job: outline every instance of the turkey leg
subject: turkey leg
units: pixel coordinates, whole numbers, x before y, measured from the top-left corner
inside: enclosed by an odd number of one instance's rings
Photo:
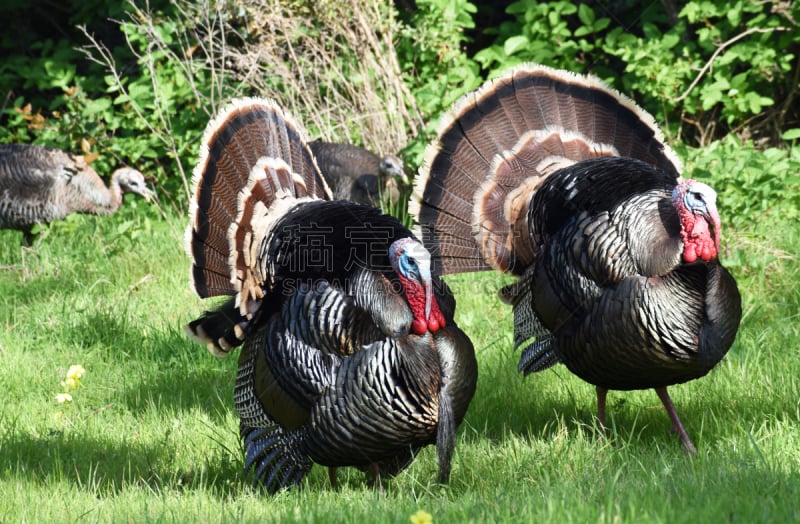
[[[655,390],[662,402],[669,416],[672,421],[674,430],[679,434],[684,450],[690,454],[695,455],[697,454],[696,448],[689,437],[682,424],[671,400],[666,387],[661,388],[655,388]]]

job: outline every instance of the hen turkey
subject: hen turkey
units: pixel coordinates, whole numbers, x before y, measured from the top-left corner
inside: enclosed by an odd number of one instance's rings
[[[421,225],[423,242],[434,256],[434,267],[444,274],[493,268],[518,276],[517,282],[501,290],[501,298],[514,307],[515,345],[523,348],[518,369],[528,375],[560,362],[582,379],[596,386],[599,421],[604,425],[606,391],[655,388],[688,452],[696,451],[667,394],[667,387],[707,375],[732,346],[741,317],[741,299],[734,279],[718,260],[721,230],[715,192],[703,182],[680,179],[681,164],[647,113],[596,79],[534,65],[518,67],[462,98],[440,122],[437,142],[429,146],[409,209]]]
[[[146,186],[144,176],[138,171],[128,167],[120,168],[113,173],[108,188],[95,170],[91,168],[82,156],[43,146],[24,144],[0,145],[0,228],[15,229],[23,232],[24,240],[28,245],[32,244],[34,237],[31,229],[36,225],[62,219],[74,212],[96,214],[107,214],[115,212],[121,204],[125,192],[135,193],[148,199],[153,195]]]
[[[328,142],[316,139],[308,144],[323,175],[331,188],[334,199],[348,200],[380,208],[382,202],[393,204],[398,203],[400,192],[400,185],[408,183],[402,160],[394,155],[379,156],[368,150],[351,144]]]
[[[196,169],[186,245],[192,261],[192,287],[202,297],[229,295],[228,301],[187,325],[188,333],[220,357],[242,344],[234,396],[248,467],[271,493],[300,482],[314,462],[328,467],[353,466],[377,475],[393,475],[406,466],[421,447],[437,444],[440,481],[448,481],[455,434],[476,388],[477,368],[473,345],[453,321],[455,302],[450,290],[430,269],[430,255],[404,225],[377,209],[347,201],[333,201],[299,126],[272,101],[245,98],[233,102],[210,123],[204,137],[200,161]]]

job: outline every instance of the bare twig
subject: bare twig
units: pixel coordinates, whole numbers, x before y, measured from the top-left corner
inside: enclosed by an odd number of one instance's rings
[[[257,0],[245,4],[249,26],[247,45],[242,49],[229,49],[229,55],[239,72],[239,80],[251,82],[256,91],[281,103],[305,124],[312,136],[328,140],[354,142],[379,152],[395,152],[404,148],[410,137],[416,135],[424,125],[401,73],[394,45],[396,21],[392,5],[378,0],[321,0],[296,6],[287,14],[285,4],[271,0]]]
[[[716,58],[727,48],[742,39],[754,33],[770,33],[776,31],[786,31],[790,29],[786,27],[780,26],[772,28],[751,28],[722,43],[715,51],[700,71],[694,80],[690,85],[675,101],[676,103],[684,100],[696,86],[711,67]]]
[[[211,118],[228,98],[243,94],[270,97],[288,109],[304,124],[313,138],[356,143],[380,153],[397,153],[425,126],[404,78],[394,46],[398,24],[393,5],[379,0],[300,0],[291,4],[269,0],[228,3],[224,2],[175,0],[177,34],[171,34],[168,42],[162,37],[160,20],[151,9],[147,0],[128,0],[131,8],[128,20],[113,22],[134,26],[136,34],[145,36],[145,49],[140,40],[126,42],[140,67],[146,70],[152,83],[154,108],[139,106],[126,87],[124,78],[108,49],[82,28],[90,44],[83,50],[90,60],[100,64],[108,70],[115,88],[128,97],[133,114],[163,146],[169,156],[179,159],[187,153],[180,149],[196,142],[179,140],[173,132],[176,116],[169,100],[157,95],[163,91],[164,72],[159,68],[166,60],[171,70],[181,75],[196,99],[198,109]],[[177,164],[185,192],[189,193],[190,178],[179,160]],[[203,77],[207,82],[201,89],[199,72],[206,73]]]

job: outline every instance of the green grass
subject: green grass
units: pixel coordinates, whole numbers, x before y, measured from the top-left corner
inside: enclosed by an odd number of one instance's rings
[[[796,522],[800,520],[800,307],[800,271],[795,259],[800,243],[800,227],[789,221],[761,221],[757,233],[725,233],[736,254],[734,270],[744,296],[745,314],[739,336],[729,355],[708,377],[670,389],[678,410],[700,453],[694,459],[684,454],[654,391],[610,393],[610,437],[599,437],[593,424],[594,390],[561,367],[523,379],[517,373],[510,310],[494,297],[503,279],[494,274],[464,275],[449,279],[459,300],[458,321],[475,342],[480,366],[479,388],[460,432],[450,485],[437,485],[435,451],[428,447],[407,471],[384,483],[385,494],[369,489],[360,471],[341,470],[342,487],[331,490],[324,469],[316,466],[301,488],[270,497],[253,488],[244,474],[232,394],[236,357],[218,360],[183,336],[181,325],[207,307],[188,290],[188,261],[182,250],[184,218],[161,219],[146,204],[130,200],[120,214],[107,218],[75,217],[47,229],[33,251],[19,248],[20,233],[0,230],[0,386],[5,397],[0,408],[0,522],[200,522],[406,522],[420,507],[433,515],[435,522]],[[68,367],[80,363],[87,371],[68,406],[54,402]]]

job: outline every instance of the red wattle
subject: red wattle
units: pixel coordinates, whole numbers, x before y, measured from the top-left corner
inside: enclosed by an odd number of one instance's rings
[[[426,332],[428,328],[427,323],[423,320],[419,319],[415,319],[412,321],[411,330],[415,335],[422,335]]]
[[[686,244],[684,251],[683,256],[684,261],[688,263],[692,263],[697,260],[697,256],[694,245],[690,244]]]
[[[432,333],[437,331],[440,327],[439,323],[435,315],[431,315],[427,322],[428,326],[428,328]]]

